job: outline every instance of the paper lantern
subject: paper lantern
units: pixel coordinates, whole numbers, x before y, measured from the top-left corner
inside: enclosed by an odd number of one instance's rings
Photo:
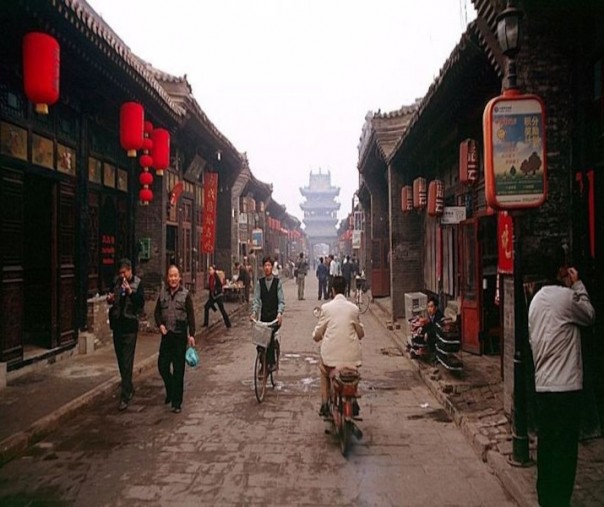
[[[169,167],[170,159],[170,135],[168,131],[161,128],[153,129],[152,135],[153,145],[152,157],[153,155],[153,166],[158,176],[162,176],[164,171]]]
[[[149,135],[150,137],[153,130],[153,124],[149,121],[145,121],[144,124],[144,133]]]
[[[402,187],[401,192],[401,208],[403,212],[410,212],[413,208],[413,193],[411,185],[407,185]]]
[[[473,139],[467,139],[460,143],[459,158],[459,179],[462,184],[472,184],[476,182],[478,178],[478,151],[476,143]]]
[[[413,207],[417,209],[425,207],[427,199],[426,179],[422,177],[417,177],[413,182]]]
[[[48,106],[54,104],[59,99],[60,52],[59,42],[51,36],[41,32],[31,32],[23,37],[23,63],[24,91],[29,100],[35,104],[35,112],[42,114],[48,114]]]
[[[427,211],[430,216],[439,216],[443,214],[444,208],[444,183],[440,180],[434,180],[430,182],[428,190],[428,198]]]
[[[142,149],[147,151],[151,152],[153,148],[153,142],[151,138],[147,137],[145,137],[143,141]]]
[[[143,147],[144,135],[144,110],[141,104],[134,102],[125,102],[120,109],[120,143],[123,149],[127,150],[127,157],[136,157],[136,152]]]
[[[142,205],[148,205],[153,199],[153,193],[150,189],[146,188],[144,188],[139,191],[139,199]]]
[[[140,164],[142,168],[147,168],[152,167],[153,163],[153,159],[150,155],[144,154],[139,157],[139,164]]]
[[[143,187],[147,188],[153,184],[153,175],[148,171],[142,171],[139,176],[139,181],[142,186],[143,184]]]

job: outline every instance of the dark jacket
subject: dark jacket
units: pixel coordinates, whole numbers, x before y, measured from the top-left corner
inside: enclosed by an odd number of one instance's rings
[[[329,274],[329,270],[328,266],[323,263],[320,263],[317,267],[316,271],[316,275],[319,280],[325,280],[327,279]]]
[[[109,320],[111,329],[126,332],[136,332],[138,329],[138,317],[144,306],[144,293],[141,278],[134,276],[128,282],[132,290],[132,294],[122,294],[121,287],[121,280],[118,276],[115,280],[113,289],[114,301],[109,311]]]
[[[220,280],[220,278],[216,272],[215,271],[213,276],[215,280],[213,290],[211,289],[209,284],[208,283],[209,297],[210,299],[215,300],[223,296],[222,284]]]
[[[279,280],[277,277],[273,277],[273,281],[270,288],[267,287],[266,279],[262,278],[259,280],[260,286],[262,306],[260,320],[264,322],[270,322],[277,318],[278,312],[278,288]]]
[[[173,293],[166,287],[161,289],[156,305],[154,313],[155,320],[157,327],[163,324],[170,332],[178,334],[187,334],[192,337],[195,332],[195,322],[193,302],[190,294],[188,290],[181,286]]]

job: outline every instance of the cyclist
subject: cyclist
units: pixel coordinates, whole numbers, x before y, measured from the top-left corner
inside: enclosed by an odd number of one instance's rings
[[[254,295],[252,305],[252,314],[250,318],[252,321],[259,316],[261,322],[270,322],[277,319],[277,323],[273,330],[271,340],[267,349],[267,355],[269,372],[273,368],[275,363],[274,344],[274,335],[276,330],[280,328],[282,321],[282,317],[285,307],[285,302],[282,282],[278,277],[273,275],[273,259],[269,256],[263,258],[262,262],[263,266],[264,277],[258,279],[254,289]]]
[[[320,389],[322,402],[319,415],[325,417],[329,415],[328,403],[330,388],[329,374],[333,368],[350,367],[356,368],[361,366],[361,346],[360,341],[364,335],[364,328],[359,317],[359,308],[353,303],[347,300],[344,295],[346,284],[344,277],[336,275],[333,279],[333,300],[322,305],[320,315],[316,326],[313,332],[313,340],[322,341],[320,354],[321,358],[319,368],[321,375]],[[358,405],[353,406],[356,416],[359,410]]]

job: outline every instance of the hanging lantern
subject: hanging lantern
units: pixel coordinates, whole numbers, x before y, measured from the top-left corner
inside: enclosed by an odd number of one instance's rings
[[[144,133],[148,135],[150,138],[154,128],[152,123],[149,121],[144,121]]]
[[[153,159],[150,155],[144,154],[139,157],[139,163],[143,169],[146,169],[153,166]]]
[[[428,198],[427,211],[430,216],[438,216],[442,215],[444,208],[444,183],[440,180],[434,180],[430,182],[428,190]]]
[[[153,183],[153,175],[148,171],[142,171],[139,176],[139,181],[143,188],[149,188]]]
[[[48,114],[48,106],[54,104],[59,99],[60,52],[59,42],[50,35],[39,32],[31,32],[23,37],[23,63],[24,91],[29,100],[35,104],[35,111],[40,114]]]
[[[410,212],[413,208],[413,193],[411,185],[407,185],[402,187],[401,192],[401,208],[403,212]]]
[[[153,193],[150,189],[146,188],[144,188],[139,191],[139,198],[141,205],[148,205],[153,199]]]
[[[163,172],[169,167],[170,159],[170,135],[168,131],[161,128],[153,129],[151,136],[153,143],[153,149],[152,153],[153,159],[153,166],[158,176],[163,176]]]
[[[143,142],[142,149],[147,151],[150,152],[152,151],[153,147],[153,142],[151,138],[149,137],[144,137]]]
[[[127,157],[136,157],[136,152],[143,147],[143,142],[144,110],[141,104],[134,102],[125,102],[120,109],[120,143],[123,149],[127,151]]]
[[[422,177],[417,177],[413,182],[413,207],[417,209],[426,207],[427,198],[426,179]]]
[[[473,139],[467,139],[460,143],[459,160],[459,179],[461,183],[470,185],[476,182],[478,178],[478,151],[476,143]]]

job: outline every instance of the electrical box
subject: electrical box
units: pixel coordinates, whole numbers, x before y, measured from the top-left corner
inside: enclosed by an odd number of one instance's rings
[[[151,256],[151,238],[141,238],[138,243],[139,249],[138,256],[139,260],[150,260]]]

